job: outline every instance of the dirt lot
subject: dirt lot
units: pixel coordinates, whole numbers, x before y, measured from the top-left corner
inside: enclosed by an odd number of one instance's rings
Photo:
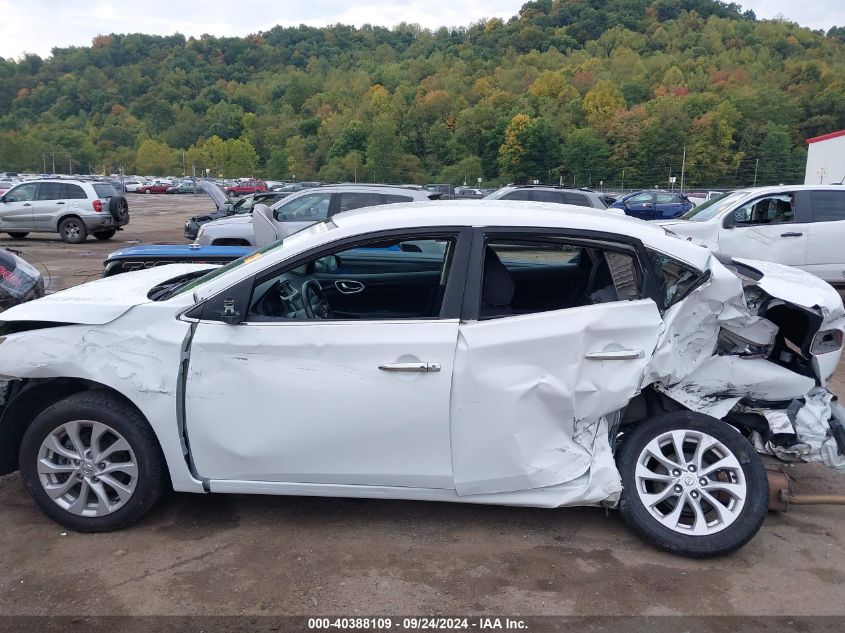
[[[100,536],[66,533],[36,510],[15,474],[0,479],[0,615],[208,614],[453,614],[462,613],[602,615],[635,614],[845,614],[845,507],[806,507],[783,514],[770,514],[760,534],[740,552],[725,559],[697,562],[658,553],[632,536],[615,514],[596,509],[541,510],[424,503],[302,498],[170,495],[151,515],[130,530]],[[50,271],[52,290],[97,277],[105,254],[129,243],[183,243],[182,224],[195,211],[213,207],[207,197],[132,196],[132,222],[113,241],[68,245],[49,234],[20,240],[0,239],[0,246],[17,248],[42,261]],[[845,479],[818,466],[793,467],[799,493],[841,493]],[[845,371],[840,367],[833,390],[845,394]]]

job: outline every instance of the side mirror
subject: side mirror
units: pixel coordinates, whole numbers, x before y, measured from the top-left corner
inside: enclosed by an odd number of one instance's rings
[[[334,255],[330,255],[320,258],[315,261],[315,266],[314,273],[333,273],[340,269],[340,258]]]
[[[748,223],[751,219],[751,211],[744,207],[734,210],[732,217],[734,224]]]

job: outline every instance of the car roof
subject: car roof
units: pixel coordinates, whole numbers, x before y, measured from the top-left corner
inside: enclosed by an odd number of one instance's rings
[[[471,200],[429,201],[384,205],[349,211],[333,216],[332,221],[335,225],[355,233],[383,230],[442,226],[556,228],[612,233],[633,237],[659,250],[672,254],[698,267],[704,267],[710,251],[672,235],[658,225],[631,217],[612,213],[606,210],[567,204],[498,200]]]

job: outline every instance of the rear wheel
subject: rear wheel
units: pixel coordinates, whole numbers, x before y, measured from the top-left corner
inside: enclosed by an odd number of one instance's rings
[[[103,240],[108,240],[114,237],[116,230],[108,230],[104,231],[94,231],[93,234],[96,239]]]
[[[28,236],[29,232],[10,232],[8,233],[12,238],[17,239],[22,239]]]
[[[768,511],[768,482],[761,460],[748,441],[726,423],[699,413],[681,411],[651,419],[622,436],[622,447],[616,456],[624,488],[619,513],[639,536],[661,549],[677,554],[698,558],[723,555],[741,548],[758,532]]]
[[[20,449],[19,460],[21,475],[25,485],[42,511],[55,521],[74,530],[85,532],[104,532],[127,527],[149,511],[163,493],[167,480],[164,461],[153,431],[136,410],[106,392],[90,391],[73,395],[53,405],[40,414],[26,430]]]
[[[73,216],[64,219],[58,224],[58,229],[61,239],[66,242],[76,244],[84,242],[87,237],[87,229],[82,221],[78,218]]]

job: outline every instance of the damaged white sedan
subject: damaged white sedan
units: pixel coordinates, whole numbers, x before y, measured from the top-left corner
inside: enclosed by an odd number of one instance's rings
[[[75,530],[100,531],[126,527],[146,513],[169,485],[178,491],[393,498],[546,507],[601,505],[618,508],[637,533],[664,550],[701,557],[734,551],[756,534],[768,509],[767,477],[757,450],[791,460],[819,461],[845,471],[840,407],[825,387],[840,357],[845,316],[839,294],[815,276],[778,265],[735,260],[726,267],[705,250],[643,222],[574,207],[562,215],[559,205],[488,201],[459,201],[389,206],[340,214],[226,266],[171,265],[94,281],[9,310],[2,315],[0,350],[4,413],[0,425],[0,474],[18,470],[36,502],[49,517]]]

